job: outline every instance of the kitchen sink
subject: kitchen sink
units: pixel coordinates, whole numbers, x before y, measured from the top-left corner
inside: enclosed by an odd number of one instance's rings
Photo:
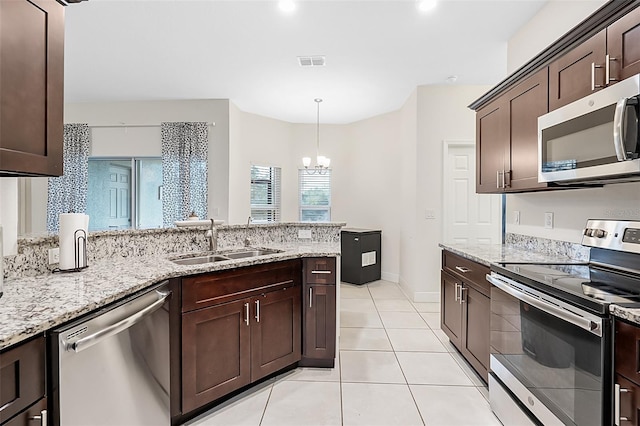
[[[223,261],[261,256],[283,252],[281,250],[267,249],[245,249],[242,250],[220,254],[199,254],[188,257],[173,259],[171,261],[180,265],[196,265],[208,263],[213,263]]]
[[[238,251],[234,252],[226,253],[223,255],[232,259],[238,259],[243,258],[260,256],[273,254],[282,252],[281,250],[267,249],[249,249],[247,250]]]
[[[203,255],[176,259],[172,259],[172,263],[173,262],[180,265],[194,265],[224,261],[231,260],[230,258],[225,256],[219,255],[209,255]]]

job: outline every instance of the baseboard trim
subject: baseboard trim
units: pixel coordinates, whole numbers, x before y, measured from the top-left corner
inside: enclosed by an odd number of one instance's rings
[[[395,283],[399,283],[400,275],[395,273],[383,272],[381,274],[381,279],[387,281],[389,281]]]
[[[414,302],[423,303],[439,303],[440,301],[440,292],[414,292],[413,299],[414,297]]]

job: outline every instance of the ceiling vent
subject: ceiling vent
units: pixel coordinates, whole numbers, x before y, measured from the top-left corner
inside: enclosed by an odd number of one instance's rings
[[[298,59],[299,65],[302,67],[310,67],[325,66],[325,56],[299,56]]]

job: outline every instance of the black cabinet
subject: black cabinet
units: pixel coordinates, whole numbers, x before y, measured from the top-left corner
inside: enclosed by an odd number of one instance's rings
[[[347,228],[342,230],[341,235],[341,281],[356,284],[362,284],[381,279],[381,231],[353,228]]]

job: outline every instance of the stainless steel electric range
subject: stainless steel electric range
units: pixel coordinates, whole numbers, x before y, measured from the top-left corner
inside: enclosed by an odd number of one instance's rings
[[[613,424],[613,333],[609,305],[613,303],[624,306],[640,306],[640,221],[589,220],[583,233],[582,244],[591,248],[589,262],[582,264],[493,263],[487,279],[491,282],[491,350],[489,383],[491,408],[505,425],[575,425],[584,426]]]

